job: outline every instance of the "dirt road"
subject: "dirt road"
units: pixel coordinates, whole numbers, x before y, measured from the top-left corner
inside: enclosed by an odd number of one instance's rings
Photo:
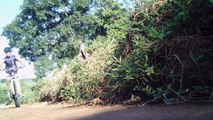
[[[38,103],[40,104],[27,105],[23,105],[19,108],[15,108],[12,106],[5,106],[0,108],[0,119],[3,120],[213,120],[213,104],[199,104],[176,105],[172,106],[160,105],[156,105],[140,107],[132,106],[122,106],[118,105],[112,106],[83,106],[57,105],[50,105],[44,104]]]

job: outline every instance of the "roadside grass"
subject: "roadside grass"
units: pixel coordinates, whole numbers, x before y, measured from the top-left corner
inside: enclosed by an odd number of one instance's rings
[[[38,97],[37,93],[33,88],[34,85],[35,87],[35,82],[32,81],[34,80],[30,80],[30,82],[27,80],[20,80],[21,88],[23,96],[24,95],[21,99],[21,104],[29,104],[34,103],[38,101]],[[1,80],[0,87],[0,104],[11,105],[9,104],[14,104],[12,99],[6,96],[8,95],[6,95],[7,91],[6,84],[4,80],[2,82]]]

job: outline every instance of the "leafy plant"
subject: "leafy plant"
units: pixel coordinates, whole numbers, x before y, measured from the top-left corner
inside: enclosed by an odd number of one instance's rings
[[[2,83],[4,84],[0,83],[0,104],[3,104],[9,100],[9,98],[7,96],[6,83]]]

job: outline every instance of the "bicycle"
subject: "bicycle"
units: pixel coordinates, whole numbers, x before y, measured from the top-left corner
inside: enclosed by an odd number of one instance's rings
[[[15,106],[16,107],[20,107],[20,91],[21,93],[20,89],[20,85],[19,80],[17,76],[15,76],[14,70],[16,70],[21,68],[23,67],[20,67],[16,68],[12,68],[8,70],[9,69],[0,69],[0,71],[11,71],[9,70],[13,71],[10,75],[9,79],[10,77],[10,86],[11,90],[10,88],[10,94],[11,92],[10,97],[14,100]]]

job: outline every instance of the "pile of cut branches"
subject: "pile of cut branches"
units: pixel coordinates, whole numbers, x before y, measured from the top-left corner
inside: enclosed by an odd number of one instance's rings
[[[213,71],[213,48],[212,50],[213,42],[210,36],[202,36],[195,35],[191,36],[183,37],[178,37],[173,39],[167,40],[158,47],[160,47],[159,51],[155,52],[153,59],[153,63],[158,69],[156,72],[155,79],[159,80],[159,87],[161,87],[161,91],[164,99],[170,105],[168,96],[173,99],[175,98],[181,99],[183,101],[195,99],[212,99],[213,87],[213,75],[212,77]]]

